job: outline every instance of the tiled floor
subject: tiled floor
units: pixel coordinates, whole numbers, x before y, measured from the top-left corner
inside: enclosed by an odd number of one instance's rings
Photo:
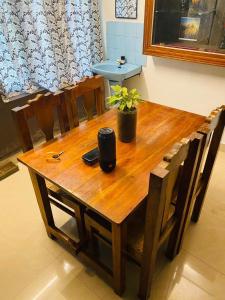
[[[56,243],[47,237],[39,212],[29,177],[27,169],[19,164],[20,171],[0,182],[0,200],[1,204],[0,215],[0,300],[21,299],[73,300],[96,300],[103,299],[107,300],[120,299],[104,281]],[[225,152],[221,151],[218,157],[202,215],[198,224],[190,226],[185,240],[182,253],[171,263],[164,258],[160,261],[155,277],[151,299],[158,300],[168,299],[173,300],[202,300],[215,299],[220,300],[225,299],[225,165]],[[138,275],[138,267],[129,264],[129,275],[124,299],[135,299]],[[66,219],[55,211],[60,223],[63,224]]]

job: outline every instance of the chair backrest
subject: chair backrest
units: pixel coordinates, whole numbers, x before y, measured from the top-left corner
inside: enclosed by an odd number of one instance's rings
[[[17,126],[17,129],[23,151],[25,152],[33,148],[33,144],[28,124],[28,120],[35,117],[37,122],[38,126],[44,134],[46,141],[48,141],[54,138],[54,112],[57,112],[60,129],[61,133],[67,132],[70,128],[66,109],[66,105],[65,100],[62,96],[63,92],[59,92],[55,94],[49,93],[43,94],[39,94],[33,99],[29,100],[27,104],[23,106],[14,108],[12,110],[12,114]]]
[[[201,198],[204,198],[205,194],[206,194],[209,183],[214,165],[220,144],[223,134],[225,123],[225,106],[221,106],[221,107],[214,110],[211,113],[204,124],[199,128],[198,132],[203,135],[203,141],[201,146],[200,153],[196,170],[194,181],[191,192],[191,196],[192,200],[190,214],[194,204],[194,200],[196,199],[197,195],[202,194]],[[198,203],[202,206],[203,200]],[[200,207],[195,207],[199,211]],[[199,218],[199,212],[198,213]]]
[[[199,128],[198,132],[204,135],[203,143],[202,148],[202,153],[200,158],[199,161],[200,171],[202,166],[204,155],[208,147],[208,151],[206,159],[203,168],[203,174],[202,179],[207,180],[209,180],[211,175],[214,164],[218,151],[222,137],[224,129],[225,123],[225,106],[221,106],[221,107],[214,110],[211,113],[204,124]]]
[[[172,259],[176,255],[177,243],[177,236],[179,242],[180,230],[183,225],[185,215],[185,211],[188,203],[189,195],[196,166],[200,147],[202,140],[202,135],[195,133],[188,138],[184,139],[173,147],[169,153],[165,156],[163,160],[150,174],[149,191],[147,198],[147,202],[145,222],[143,252],[141,266],[141,279],[139,289],[139,295],[146,295],[146,287],[148,295],[148,288],[153,279],[153,275],[158,249],[163,242],[169,237],[167,249],[167,256]],[[170,207],[174,197],[176,197],[174,212],[170,215]]]
[[[84,106],[87,116],[88,121],[93,118],[94,107],[98,115],[104,114],[105,106],[105,92],[104,79],[101,75],[97,75],[92,77],[86,77],[74,85],[64,88],[65,95],[64,93],[65,97],[70,103],[70,109],[71,113],[69,113],[70,122],[70,126],[73,127],[78,126],[79,122],[77,103],[78,97],[83,97]]]
[[[175,144],[169,153],[165,155],[163,161],[151,172],[150,176],[149,191],[147,199],[145,234],[145,240],[155,245],[159,246],[169,235],[175,226],[179,228],[185,215],[185,210],[188,204],[189,195],[198,158],[202,137],[200,134],[194,133],[188,138],[182,139],[180,143]],[[176,203],[171,211],[171,204],[172,202]],[[176,202],[172,201],[174,197],[176,197]]]

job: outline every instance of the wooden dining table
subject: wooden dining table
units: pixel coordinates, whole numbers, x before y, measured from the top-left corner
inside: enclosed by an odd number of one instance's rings
[[[104,173],[97,164],[93,166],[86,165],[81,158],[83,154],[97,147],[97,134],[99,129],[103,127],[110,127],[114,129],[117,136],[117,109],[112,109],[90,121],[85,121],[64,135],[42,145],[19,156],[18,160],[29,168],[44,223],[48,226],[50,204],[42,196],[42,187],[39,179],[43,178],[55,184],[86,207],[108,220],[112,226],[112,249],[113,265],[112,274],[114,289],[120,295],[124,288],[124,277],[122,263],[122,250],[124,242],[124,229],[128,216],[135,211],[144,200],[148,192],[150,171],[154,169],[174,143],[196,131],[205,120],[203,116],[150,102],[146,101],[138,106],[137,137],[132,143],[124,143],[116,140],[117,161],[115,169],[110,173]],[[48,152],[62,152],[63,154],[58,162],[47,161]]]

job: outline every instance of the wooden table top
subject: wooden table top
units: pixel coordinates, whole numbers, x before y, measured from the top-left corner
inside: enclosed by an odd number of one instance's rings
[[[81,158],[83,154],[89,151],[97,146],[97,136],[98,130],[102,127],[113,127],[117,135],[116,116],[116,110],[112,109],[101,116],[90,121],[81,123],[79,127],[75,128],[63,136],[42,145],[19,156],[18,160],[37,173],[63,189],[82,203],[100,214],[112,222],[119,224],[124,221],[129,214],[138,206],[148,193],[149,179],[150,171],[154,169],[174,143],[187,136],[197,129],[204,121],[206,117],[149,102],[139,104],[138,111],[137,136],[136,141],[129,143],[122,143],[117,138],[117,166],[114,171],[108,174],[104,173],[100,168],[98,164],[94,166],[88,166],[84,164]],[[46,157],[48,152],[59,152],[64,151],[60,162],[47,162]]]

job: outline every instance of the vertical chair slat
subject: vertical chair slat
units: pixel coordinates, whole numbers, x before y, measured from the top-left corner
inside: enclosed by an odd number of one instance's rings
[[[78,98],[82,97],[84,104],[84,108],[87,115],[87,119],[90,120],[93,118],[94,112],[94,108],[96,109],[97,115],[103,114],[105,110],[105,95],[104,78],[99,75],[95,75],[97,76],[83,78],[83,79],[75,84],[64,89],[65,95],[67,101],[67,105],[71,108],[68,109],[71,111],[70,123],[75,125],[71,127],[77,126],[79,122],[77,104]],[[71,118],[73,119],[71,122]]]
[[[85,240],[84,216],[83,207],[74,199],[61,190],[57,186],[53,185],[37,174],[31,172],[31,177],[41,214],[48,234],[51,238],[56,237],[60,238],[74,248],[80,249],[80,246]],[[28,151],[34,147],[28,125],[29,119],[36,118],[37,124],[45,136],[46,142],[54,138],[55,111],[57,114],[61,133],[67,132],[70,128],[69,120],[67,114],[66,99],[63,92],[60,91],[54,94],[50,93],[43,94],[39,94],[34,98],[28,101],[28,104],[22,107],[17,107],[12,110],[12,113],[16,123],[22,147],[24,152]],[[65,235],[60,229],[55,226],[54,220],[50,203],[55,205],[61,210],[76,218],[80,242],[77,243]],[[71,210],[61,204],[62,203],[71,208]]]
[[[200,216],[204,201],[205,196],[207,191],[210,180],[217,155],[220,144],[224,130],[225,122],[225,105],[218,109],[213,111],[210,115],[207,123],[197,131],[201,133],[205,136],[205,140],[212,138],[209,144],[209,148],[202,174],[201,179],[200,193],[196,196],[192,217],[192,221],[197,222]],[[205,153],[206,153],[207,146],[206,145],[202,153],[202,157],[200,157],[201,162],[198,164],[202,165]],[[200,184],[197,180],[196,185]],[[193,193],[193,199],[195,196]],[[199,167],[199,172],[201,171]]]

